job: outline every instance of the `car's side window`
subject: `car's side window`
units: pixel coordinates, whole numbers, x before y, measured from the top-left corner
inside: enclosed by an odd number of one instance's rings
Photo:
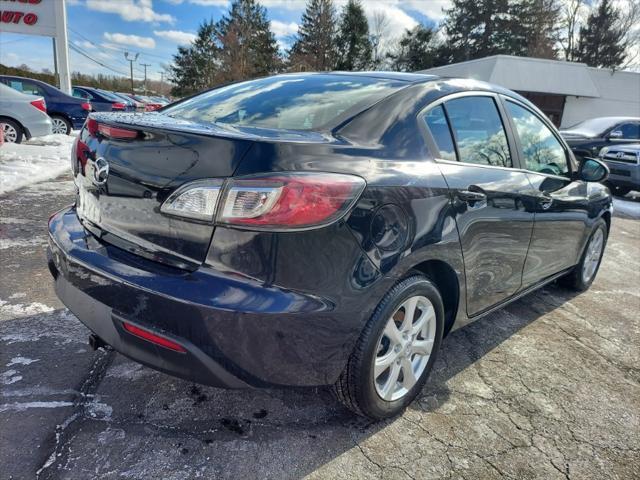
[[[510,101],[506,101],[506,107],[514,122],[521,145],[527,170],[548,174],[569,176],[569,169],[565,149],[551,131],[538,116],[527,109]]]
[[[23,81],[22,84],[22,92],[26,94],[36,95],[43,96],[44,92],[41,87],[40,87],[34,83],[25,81]]]
[[[88,93],[84,91],[77,89],[74,88],[73,91],[73,96],[78,98],[87,99],[92,99],[92,96]]]
[[[449,100],[444,104],[456,142],[460,162],[470,163],[504,167],[512,167],[512,161],[505,131],[496,103],[492,97],[484,96],[470,96]]]
[[[614,130],[618,130],[622,132],[622,139],[640,139],[640,123],[625,123],[614,129]]]
[[[443,107],[439,105],[428,111],[424,118],[425,121],[434,139],[439,152],[439,158],[447,160],[456,160],[456,154],[452,136]]]

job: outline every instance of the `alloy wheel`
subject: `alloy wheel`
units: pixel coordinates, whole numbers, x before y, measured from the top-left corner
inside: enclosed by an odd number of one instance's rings
[[[4,123],[3,133],[4,135],[4,141],[8,143],[14,143],[16,142],[18,137],[18,133],[16,129],[11,125],[6,123]]]
[[[425,370],[434,344],[436,333],[436,316],[434,308],[430,300],[423,296],[412,296],[403,302],[389,318],[378,342],[373,371],[373,380],[377,394],[385,401],[395,401],[405,396],[418,381]]]
[[[59,118],[53,118],[52,121],[52,133],[57,134],[67,134],[67,125],[65,121]]]
[[[589,282],[595,273],[601,258],[604,245],[604,234],[602,229],[598,228],[595,232],[590,241],[587,248],[582,271],[584,282]]]

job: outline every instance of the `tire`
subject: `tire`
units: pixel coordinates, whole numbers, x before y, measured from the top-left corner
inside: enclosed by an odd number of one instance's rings
[[[24,136],[24,131],[21,125],[13,120],[5,118],[0,118],[0,124],[3,124],[3,128],[4,140],[5,143],[13,143],[20,144]]]
[[[426,382],[440,347],[444,328],[444,310],[442,298],[437,288],[423,275],[413,275],[397,283],[383,298],[366,324],[343,371],[333,387],[336,398],[356,414],[375,420],[390,418],[402,412],[418,395]],[[417,304],[411,326],[404,324],[405,305],[409,309],[414,298]],[[394,331],[394,337],[401,339],[405,346],[396,345],[397,349],[392,348],[393,342],[386,334],[391,331],[390,322],[401,328]],[[395,333],[409,332],[409,328],[415,335],[396,337]],[[380,362],[378,377],[374,377],[374,362]],[[417,328],[423,318],[428,318],[418,332]],[[405,375],[406,368],[411,368],[412,375]],[[432,339],[432,346],[429,352],[427,346]],[[404,387],[411,384],[415,377],[415,383],[409,388]],[[418,348],[425,354],[415,353]],[[382,397],[386,390],[387,399]],[[389,366],[384,366],[390,358]]]
[[[51,115],[52,125],[52,133],[56,134],[60,134],[69,135],[72,130],[72,126],[68,119],[60,115]]]
[[[591,286],[596,276],[600,266],[608,235],[606,223],[603,219],[599,219],[596,223],[592,231],[586,244],[579,263],[566,276],[561,279],[561,283],[565,286],[576,291],[585,291]],[[598,238],[601,238],[601,243],[597,253],[591,248],[598,242]],[[590,262],[590,268],[586,265]],[[593,256],[597,254],[597,257]]]

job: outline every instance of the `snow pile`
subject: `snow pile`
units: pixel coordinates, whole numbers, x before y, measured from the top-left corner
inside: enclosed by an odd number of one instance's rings
[[[70,170],[70,158],[71,148],[76,136],[75,132],[70,136],[58,134],[34,138],[21,144],[12,144],[6,143],[0,147],[0,194],[6,193],[40,181],[52,179]]]

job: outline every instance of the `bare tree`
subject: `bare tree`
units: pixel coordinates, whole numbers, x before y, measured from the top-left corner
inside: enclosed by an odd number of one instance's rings
[[[564,55],[565,60],[570,61],[574,61],[577,56],[578,46],[578,39],[580,28],[586,17],[586,10],[588,10],[585,0],[568,0],[564,2],[561,13],[562,17],[562,27],[565,33],[563,37],[560,41]]]
[[[385,54],[389,47],[389,31],[390,21],[386,13],[380,10],[376,10],[373,15],[370,28],[370,38],[373,49],[373,68],[377,69],[381,67],[385,58]]]

